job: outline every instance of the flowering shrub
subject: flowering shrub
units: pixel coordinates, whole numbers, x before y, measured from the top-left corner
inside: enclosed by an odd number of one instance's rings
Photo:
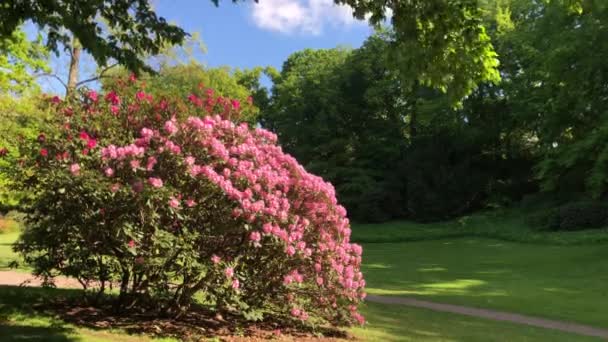
[[[176,106],[168,99],[156,99],[142,91],[125,91],[127,98],[114,90],[102,95],[92,91],[83,94],[81,102],[68,104],[56,99],[50,103],[58,114],[33,145],[24,145],[17,173],[21,186],[36,194],[29,213],[29,223],[16,248],[39,274],[50,280],[59,273],[79,279],[85,288],[95,287],[101,293],[111,286],[120,287],[119,306],[150,305],[171,315],[179,315],[189,308],[195,294],[201,294],[202,301],[220,310],[230,310],[253,320],[267,316],[312,324],[327,323],[338,325],[364,321],[357,309],[365,283],[360,268],[362,248],[349,242],[350,230],[345,209],[337,203],[333,186],[308,172],[276,144],[277,137],[272,132],[223,119],[237,118],[242,106],[239,102],[215,97],[210,89],[202,89],[200,93],[190,95],[187,106]]]

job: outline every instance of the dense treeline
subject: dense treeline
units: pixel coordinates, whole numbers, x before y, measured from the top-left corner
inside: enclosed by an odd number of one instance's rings
[[[600,198],[606,191],[607,179],[608,147],[604,142],[608,134],[608,69],[603,57],[608,56],[608,29],[604,24],[608,18],[608,4],[598,1],[567,2],[563,1],[492,0],[483,2],[485,25],[500,59],[501,82],[482,84],[470,95],[455,103],[451,96],[407,78],[402,65],[396,68],[393,49],[394,35],[390,30],[378,32],[357,49],[304,50],[291,55],[284,64],[281,73],[272,77],[274,83],[270,104],[263,108],[263,125],[277,131],[284,147],[313,172],[324,176],[335,185],[340,198],[347,206],[352,218],[363,221],[377,221],[406,217],[419,220],[436,220],[463,214],[477,209],[519,201],[524,195],[544,191],[563,199]]]

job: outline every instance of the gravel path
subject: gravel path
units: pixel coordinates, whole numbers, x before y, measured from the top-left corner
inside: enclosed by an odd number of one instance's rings
[[[552,320],[537,317],[492,310],[475,308],[457,305],[445,304],[409,298],[388,296],[382,296],[368,295],[365,301],[387,304],[395,304],[428,309],[437,311],[453,313],[499,321],[503,321],[562,331],[582,335],[597,337],[608,340],[608,329],[603,329],[581,324],[562,321]]]
[[[536,317],[499,311],[425,301],[411,298],[399,297],[368,295],[365,301],[387,304],[391,304],[402,305],[458,314],[499,321],[503,321],[562,331],[582,335],[597,337],[608,340],[608,329],[603,329],[581,324],[547,319]],[[0,271],[0,285],[21,286],[41,286],[41,280],[34,278],[31,274],[12,271]],[[55,280],[57,287],[66,288],[82,288],[76,280],[58,276]]]

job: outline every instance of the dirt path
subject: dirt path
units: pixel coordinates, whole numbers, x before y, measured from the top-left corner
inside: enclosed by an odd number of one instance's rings
[[[604,329],[576,323],[545,319],[536,317],[492,310],[475,308],[457,305],[446,304],[401,297],[382,296],[368,295],[366,300],[371,302],[402,305],[458,314],[499,321],[503,321],[556,330],[583,335],[597,337],[608,340],[608,329]],[[0,271],[0,285],[22,286],[41,286],[41,280],[34,278],[31,274],[12,271]],[[64,277],[59,277],[55,279],[57,287],[65,288],[81,288],[80,284],[75,280]]]
[[[368,295],[365,301],[387,304],[395,304],[428,309],[436,311],[446,312],[500,321],[503,321],[562,331],[572,333],[589,336],[598,337],[608,340],[608,329],[604,329],[576,323],[545,319],[536,317],[499,311],[475,308],[457,305],[445,304],[401,297],[383,296]]]
[[[12,271],[0,271],[0,285],[19,286],[32,286],[36,287],[41,286],[41,280],[36,278],[28,273]],[[77,280],[64,277],[56,277],[55,282],[56,286],[62,288],[83,288]]]

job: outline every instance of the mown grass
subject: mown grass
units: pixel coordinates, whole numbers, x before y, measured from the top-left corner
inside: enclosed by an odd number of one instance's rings
[[[465,341],[469,342],[506,341],[597,341],[594,339],[555,331],[481,319],[411,308],[395,305],[385,305],[369,303],[361,307],[368,320],[367,326],[349,329],[352,334],[364,341],[426,341],[430,342],[447,341]],[[152,338],[148,336],[129,334],[122,330],[92,329],[79,327],[65,322],[53,316],[34,309],[34,307],[50,297],[55,298],[79,295],[77,290],[26,288],[0,286],[0,341],[61,342],[81,341],[106,342],[145,342],[149,341],[164,342],[179,341],[172,338]],[[292,341],[288,337],[282,341]]]
[[[589,324],[601,327],[608,327],[608,241],[608,230],[602,229],[571,232],[549,232],[537,231],[525,224],[524,214],[520,209],[485,212],[446,222],[424,224],[404,221],[381,224],[353,225],[353,240],[364,244],[363,270],[367,281],[367,291],[373,294],[415,297],[427,300],[508,311]]]
[[[0,286],[0,341],[7,342],[17,341],[40,342],[70,342],[75,341],[90,342],[145,342],[149,341],[164,342],[174,342],[178,339],[166,338],[156,339],[141,335],[131,335],[119,330],[100,330],[78,327],[58,319],[51,314],[46,314],[34,309],[35,306],[42,303],[49,298],[67,297],[78,295],[77,290],[31,288],[23,288],[11,286]]]
[[[608,327],[608,242],[607,233],[601,230],[566,233],[552,233],[536,232],[524,225],[516,215],[504,212],[479,214],[462,220],[435,224],[420,224],[405,222],[389,223],[381,225],[354,225],[353,230],[354,239],[364,243],[363,269],[368,283],[367,291],[373,294],[415,297],[435,301],[502,310]],[[362,309],[369,323],[366,327],[351,329],[356,336],[371,341],[592,341],[596,340],[549,330],[394,305],[367,303]],[[9,287],[0,287],[0,335],[8,341],[149,341],[148,337],[127,334],[121,331],[92,330],[71,325],[31,309],[32,305],[41,298],[40,291],[65,291],[61,290],[23,289],[19,293],[7,294]],[[0,269],[16,258],[9,245],[18,237],[18,232],[0,234]],[[48,292],[47,295],[60,296],[62,292]],[[393,239],[398,243],[387,243]]]
[[[430,342],[448,341],[477,342],[515,341],[519,342],[532,341],[553,341],[558,342],[599,341],[599,339],[528,326],[488,320],[397,305],[388,305],[368,303],[362,307],[362,311],[368,320],[368,324],[363,327],[350,329],[354,335],[366,341],[384,341],[391,342],[395,341]]]
[[[367,283],[367,291],[372,294],[414,297],[433,301],[495,309],[583,323],[608,328],[608,249],[608,245],[597,244],[571,246],[526,244],[483,238],[455,238],[403,243],[364,244],[363,270]]]

